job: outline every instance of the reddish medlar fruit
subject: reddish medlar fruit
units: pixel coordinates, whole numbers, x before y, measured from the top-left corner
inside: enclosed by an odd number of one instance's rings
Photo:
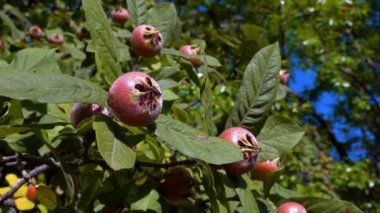
[[[275,172],[280,168],[280,166],[278,162],[279,159],[278,158],[272,161],[268,160],[263,162],[257,162],[254,166],[251,171],[252,178],[263,181],[265,180],[268,174]]]
[[[128,19],[129,14],[127,10],[127,9],[121,7],[119,8],[118,8],[112,11],[111,14],[112,19],[114,22],[123,23],[127,21]]]
[[[97,114],[100,112],[101,112],[106,115],[108,114],[103,113],[103,109],[104,110],[100,105],[96,104],[90,104],[80,103],[76,103],[72,108],[70,116],[70,120],[74,127],[77,127],[80,122]]]
[[[40,38],[43,36],[43,32],[41,28],[39,27],[40,26],[34,25],[30,27],[29,26],[28,33],[31,37],[35,39]]]
[[[31,185],[28,185],[27,189],[27,193],[26,195],[28,199],[32,201],[36,201],[37,199],[37,191],[34,185],[30,184]]]
[[[64,39],[63,35],[62,35],[58,33],[54,33],[56,34],[52,34],[48,39],[51,43],[56,44],[58,44],[59,45],[64,43]]]
[[[184,201],[185,201],[188,196],[190,195],[190,191],[193,184],[193,179],[190,174],[185,168],[181,167],[173,167],[168,170],[164,175],[164,182],[160,184],[159,190],[167,202],[171,203],[172,204],[179,204]]]
[[[1,38],[0,40],[0,49],[3,49],[4,47],[4,42]]]
[[[251,170],[256,161],[258,157],[259,150],[259,146],[257,141],[253,134],[247,130],[241,127],[233,127],[224,131],[219,137],[224,139],[230,142],[236,146],[242,151],[244,158],[243,160],[227,164],[221,165],[225,170],[227,174],[236,175],[240,175],[247,172]]]
[[[84,28],[80,27],[79,27],[75,29],[75,32],[79,39],[82,40],[90,38],[90,34],[88,30]]]
[[[148,25],[140,25],[133,31],[131,40],[132,48],[135,53],[140,56],[147,57],[152,57],[156,55],[160,52],[163,47],[164,42],[161,34],[159,30],[152,26]]]
[[[296,202],[286,202],[282,204],[276,209],[276,213],[307,213],[306,209],[300,204]]]
[[[147,74],[139,71],[131,71],[121,76],[113,82],[109,91],[108,103],[113,115],[125,124],[133,126],[144,126],[153,122],[158,116],[162,110],[163,98],[160,88],[156,81]]]
[[[181,53],[185,54],[186,55],[200,55],[201,53],[201,52],[200,48],[195,45],[185,45],[180,49]],[[192,63],[192,65],[196,68],[200,67],[203,63],[200,59],[194,58],[190,58],[192,59],[187,59],[188,61]]]
[[[286,85],[288,80],[289,73],[286,72],[288,71],[282,70],[279,71],[279,76],[280,82],[281,84]]]

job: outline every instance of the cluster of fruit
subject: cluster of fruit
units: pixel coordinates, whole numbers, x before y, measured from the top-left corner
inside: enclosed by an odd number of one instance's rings
[[[154,122],[161,112],[163,103],[163,96],[160,88],[158,84],[152,77],[145,73],[140,71],[130,71],[116,79],[112,84],[109,90],[108,102],[109,110],[96,104],[75,104],[71,112],[71,122],[75,127],[83,120],[101,113],[107,116],[113,117],[126,124],[132,126],[147,126]],[[221,133],[219,137],[233,144],[240,149],[243,155],[243,160],[227,164],[220,166],[230,175],[240,175],[250,172],[253,179],[265,181],[269,174],[277,171],[280,167],[277,159],[271,161],[257,162],[260,149],[259,144],[253,134],[249,131],[241,127],[232,127]],[[177,166],[167,170],[164,176],[164,180],[160,186],[160,191],[164,197],[169,203],[176,204],[183,202],[189,195],[190,190],[193,185],[193,180],[188,170],[184,167]],[[150,25],[141,25],[133,30],[131,41],[131,48],[139,57],[152,57],[159,54],[164,44],[164,40],[159,29]],[[282,204],[276,211],[281,213],[288,212],[306,212],[305,208],[300,204],[293,202],[288,202]],[[128,18],[128,11],[122,7],[112,12],[112,20],[119,23],[124,23]],[[179,50],[185,55],[201,55],[201,49],[194,45],[185,45]],[[189,58],[187,59],[196,69],[202,65],[202,61],[197,58]],[[279,74],[279,79],[282,84],[286,84],[288,75],[285,71],[281,70]]]

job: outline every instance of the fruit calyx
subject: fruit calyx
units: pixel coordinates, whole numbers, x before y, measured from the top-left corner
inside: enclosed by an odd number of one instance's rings
[[[237,137],[240,138],[237,142],[239,146],[239,148],[243,153],[245,161],[246,160],[257,158],[259,151],[260,153],[261,148],[257,146],[255,146],[252,138],[249,134],[243,133],[239,133],[240,136]]]
[[[139,101],[138,102],[140,106],[148,106],[151,110],[155,110],[159,104],[159,100],[162,94],[161,93],[158,88],[154,85],[149,77],[146,77],[146,78],[135,85],[135,89],[139,91],[139,93],[135,95],[139,97]]]
[[[162,42],[162,38],[160,34],[160,31],[152,27],[148,26],[146,26],[146,27],[142,29],[142,33],[145,45],[151,45],[155,48],[161,46]]]

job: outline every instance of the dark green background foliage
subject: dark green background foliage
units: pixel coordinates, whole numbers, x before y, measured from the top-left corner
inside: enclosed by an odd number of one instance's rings
[[[254,212],[273,212],[278,205],[287,200],[297,201],[305,206],[309,212],[379,212],[379,182],[375,167],[380,139],[379,120],[379,74],[378,69],[379,27],[367,27],[367,20],[380,10],[377,3],[358,1],[231,1],[176,1],[172,3],[138,0],[114,1],[85,0],[81,1],[1,1],[0,32],[4,47],[0,52],[0,145],[2,186],[6,185],[3,177],[10,172],[22,177],[21,170],[29,171],[42,164],[47,164],[49,169],[35,178],[35,182],[46,185],[38,188],[40,194],[35,210],[103,212],[107,211]],[[126,125],[114,119],[101,115],[82,121],[76,129],[70,122],[70,111],[73,103],[97,103],[107,108],[108,88],[117,77],[130,70],[139,70],[148,73],[158,82],[163,92],[164,104],[162,113],[152,125],[139,128]],[[249,174],[236,177],[227,175],[218,165],[236,161],[242,158],[241,152],[231,144],[217,137],[223,130],[233,126],[241,126],[250,130],[257,138],[261,148],[259,161],[270,160],[281,157],[282,169],[270,176],[264,183],[251,179]],[[179,164],[191,172],[195,182],[188,200],[179,205],[167,204],[158,187],[168,167]],[[164,48],[158,56],[151,58],[137,57],[130,47],[131,33],[136,26],[147,23],[159,28],[165,40]],[[344,144],[331,130],[333,119],[344,119],[348,125],[372,132],[373,137],[351,138],[362,141],[370,152],[368,158],[359,162],[351,162],[347,153],[350,142]],[[314,88],[301,95],[279,83],[278,73],[280,69],[291,70],[291,55],[298,55],[300,66],[319,70]],[[310,101],[316,100],[325,91],[333,91],[345,97],[344,101],[337,100],[333,118],[327,119],[317,113]],[[196,44],[205,50],[199,57],[204,65],[195,70],[179,50],[184,44]],[[46,36],[59,32],[64,35],[65,41],[62,45],[51,44],[45,38],[33,39],[26,33],[30,25],[41,25]],[[129,19],[123,24],[111,22],[110,12],[118,6],[128,7]],[[341,160],[332,159],[328,153],[333,148],[337,150]],[[91,35],[83,39],[77,32],[82,28]],[[10,155],[20,160],[18,164],[9,164]],[[12,207],[4,205],[4,211]]]

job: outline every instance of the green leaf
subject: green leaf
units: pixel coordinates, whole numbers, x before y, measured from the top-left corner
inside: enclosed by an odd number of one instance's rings
[[[37,195],[38,201],[42,204],[49,210],[53,210],[57,207],[58,203],[58,199],[56,193],[53,191],[48,187],[44,185],[39,185],[37,188]]]
[[[292,201],[297,202],[301,204],[306,208],[308,213],[318,213],[322,212],[327,213],[346,212],[353,213],[364,213],[360,209],[353,204],[349,202],[341,200],[337,200],[322,198],[307,197],[304,197],[300,198],[291,198],[286,201]]]
[[[259,212],[258,204],[257,204],[256,200],[253,195],[247,184],[243,178],[239,176],[237,177],[230,178],[233,179],[232,183],[233,183],[235,190],[240,200],[241,204],[243,208],[243,212]]]
[[[14,58],[10,66],[11,67],[19,71],[34,72],[38,71],[39,72],[44,72],[52,74],[55,73],[61,73],[57,63],[58,58],[54,50],[34,48],[27,48],[20,51],[16,53]]]
[[[276,96],[279,83],[278,76],[281,64],[281,57],[278,43],[274,44],[264,48],[257,53],[250,62],[247,67],[244,74],[238,96],[236,99],[234,106],[226,124],[226,129],[235,126],[240,126],[246,128],[256,135],[260,130],[263,122],[264,122],[268,112]]]
[[[102,66],[99,70],[106,81],[110,86],[116,78],[122,74],[118,56],[116,40],[112,32],[112,30],[99,0],[84,0],[82,1],[88,28],[91,35],[92,43],[96,50],[96,54],[98,54],[100,62]]]
[[[262,161],[269,160],[273,160],[294,147],[301,139],[305,132],[302,128],[297,125],[290,120],[286,118],[278,116],[270,116],[267,120],[263,128],[260,133],[257,137],[261,151],[259,155],[259,160]]]
[[[102,157],[111,168],[115,170],[126,169],[132,168],[135,165],[136,155],[133,150],[124,143],[118,138],[116,136],[116,128],[111,122],[103,121],[97,118],[93,123],[93,127],[96,133],[96,139],[99,151]]]
[[[80,193],[86,196],[82,196],[79,198],[78,207],[81,208],[88,206],[91,202],[96,194],[97,191],[100,187],[102,183],[102,172],[98,171],[94,171],[93,173],[80,175],[78,178],[78,180],[80,187]]]
[[[24,127],[14,127],[7,125],[1,125],[0,128],[0,138],[3,138],[7,136],[8,135],[15,133],[23,132],[29,130],[30,130],[30,128]]]
[[[184,63],[183,66],[188,76],[192,82],[196,84],[197,87],[201,87],[201,83],[197,75],[197,72],[196,71],[190,63]]]
[[[67,75],[59,74],[52,74],[45,72],[33,73],[35,72],[18,72],[9,68],[0,68],[0,95],[21,100],[30,100],[42,103],[75,103],[79,102],[86,103],[97,103],[106,106],[108,94],[101,88],[87,81]]]
[[[212,86],[210,81],[207,67],[205,71],[205,76],[204,81],[201,88],[200,94],[201,98],[200,99],[203,106],[203,128],[206,133],[210,135],[213,135],[217,133],[217,129],[214,122],[213,115],[213,103]]]
[[[141,199],[133,203],[132,202],[131,209],[133,211],[141,211],[145,212],[148,210],[152,210],[156,212],[162,212],[161,206],[159,202],[158,203],[159,196],[158,192],[154,190],[153,189],[150,193]]]
[[[12,36],[13,37],[19,39],[21,39],[22,35],[22,32],[19,30],[17,28],[12,19],[3,12],[1,10],[0,15],[0,17],[2,20],[4,24],[8,26],[11,32]]]
[[[171,3],[158,3],[152,8],[148,10],[147,15],[147,23],[159,29],[165,41],[166,40],[167,41],[174,38],[175,36],[176,29],[178,20],[177,14],[175,6]]]
[[[270,195],[277,195],[281,197],[286,199],[292,197],[299,197],[303,196],[301,195],[296,192],[290,190],[283,187],[277,183],[275,183],[272,187],[270,191]]]
[[[264,192],[264,196],[267,197],[270,193],[270,191],[272,187],[276,182],[280,176],[283,172],[283,169],[282,169],[272,173],[270,173],[267,175],[263,184]]]
[[[127,0],[127,4],[129,13],[130,20],[132,21],[132,26],[135,28],[140,25],[146,23],[146,16],[147,10],[146,1],[144,0]]]
[[[155,134],[180,152],[191,157],[200,159],[213,164],[222,164],[234,162],[242,159],[241,151],[232,144],[222,139],[214,137],[205,136],[205,134],[179,121],[171,119],[171,118],[165,115],[161,115],[156,121],[156,129]]]
[[[215,184],[213,172],[209,165],[207,163],[201,162],[199,163],[199,167],[202,171],[202,177],[201,175],[203,185],[208,196],[209,196],[211,207],[212,205],[213,212],[220,212],[218,203],[217,198],[217,193],[215,188]]]

